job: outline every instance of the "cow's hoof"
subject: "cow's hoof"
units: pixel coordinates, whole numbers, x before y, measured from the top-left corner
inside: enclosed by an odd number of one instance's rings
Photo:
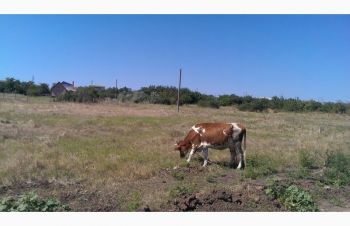
[[[235,169],[237,168],[237,164],[230,164],[229,167]]]

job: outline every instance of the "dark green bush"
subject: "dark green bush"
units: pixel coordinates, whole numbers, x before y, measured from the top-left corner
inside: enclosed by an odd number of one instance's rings
[[[99,92],[97,90],[92,87],[79,87],[75,92],[71,91],[66,92],[62,95],[58,97],[57,98],[58,101],[67,101],[83,103],[93,103],[98,102],[98,101],[100,98]]]
[[[233,94],[231,95],[221,95],[218,97],[218,101],[221,107],[222,106],[226,106],[237,105],[241,105],[243,102],[243,98]]]
[[[203,96],[198,102],[198,106],[203,107],[216,108],[217,110],[220,106],[218,100],[213,96]]]
[[[267,110],[269,106],[269,100],[265,98],[261,98],[257,99],[253,99],[252,101],[243,103],[244,104],[239,105],[238,109],[241,110],[245,111],[260,112]]]
[[[347,109],[345,104],[338,102],[337,104],[336,102],[333,106],[333,111],[334,113],[343,114],[345,113]]]
[[[290,99],[286,99],[283,104],[283,110],[285,111],[298,112],[302,112],[304,109],[304,102],[297,98],[298,99],[288,98]]]
[[[283,107],[285,99],[282,97],[273,96],[270,101],[270,108],[272,109],[279,110],[283,109]]]
[[[322,105],[321,103],[313,100],[309,101],[306,101],[304,106],[304,110],[309,112],[318,111],[321,109]]]
[[[182,88],[180,91],[180,105],[187,104],[196,104],[201,98],[202,96],[203,95],[198,92],[194,92],[186,88]]]
[[[283,203],[286,208],[287,209],[291,211],[304,212],[314,212],[319,210],[317,205],[309,193],[299,188],[295,185],[291,185],[286,189],[284,193],[281,197],[281,199]]]
[[[320,211],[316,203],[310,194],[302,189],[288,182],[285,183],[276,181],[277,180],[273,180],[269,182],[269,183],[265,191],[267,195],[275,199],[279,200],[286,209],[290,211],[303,212],[311,212]]]

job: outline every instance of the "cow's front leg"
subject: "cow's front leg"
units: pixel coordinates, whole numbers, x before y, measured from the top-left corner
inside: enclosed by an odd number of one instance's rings
[[[194,154],[195,150],[196,149],[192,148],[189,154],[187,161],[189,163],[193,154]]]
[[[208,148],[203,148],[203,156],[204,160],[203,167],[206,167],[208,162]]]

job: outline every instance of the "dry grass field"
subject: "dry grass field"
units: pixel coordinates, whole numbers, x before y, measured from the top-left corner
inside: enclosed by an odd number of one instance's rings
[[[271,178],[282,180],[288,179],[311,194],[319,206],[321,211],[349,211],[350,190],[348,186],[338,187],[326,186],[316,179],[324,167],[328,154],[334,152],[350,153],[350,116],[320,113],[258,113],[242,112],[232,107],[223,107],[219,109],[212,109],[189,106],[181,107],[180,115],[176,111],[176,107],[162,105],[102,103],[96,104],[58,103],[45,98],[31,98],[29,102],[22,100],[0,100],[0,197],[23,194],[32,190],[45,197],[53,197],[70,206],[73,211],[141,211],[145,210],[166,211],[192,210],[203,211],[285,211],[284,207],[265,195],[266,185]],[[188,166],[174,149],[174,142],[183,138],[193,124],[200,122],[239,122],[247,126],[247,166],[245,171],[228,168],[229,151],[209,150],[209,157],[214,163],[205,168],[201,167],[202,159],[198,154]],[[311,170],[307,172],[300,170],[303,159]],[[186,204],[191,195],[195,197],[197,204]],[[231,196],[226,200],[223,194]]]

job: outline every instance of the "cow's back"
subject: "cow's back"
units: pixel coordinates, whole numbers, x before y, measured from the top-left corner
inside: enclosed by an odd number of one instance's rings
[[[194,125],[194,126],[193,130],[197,132],[200,136],[202,142],[204,142],[212,144],[222,144],[227,142],[228,138],[232,136],[233,131],[233,127],[231,124],[223,123],[201,123]]]

